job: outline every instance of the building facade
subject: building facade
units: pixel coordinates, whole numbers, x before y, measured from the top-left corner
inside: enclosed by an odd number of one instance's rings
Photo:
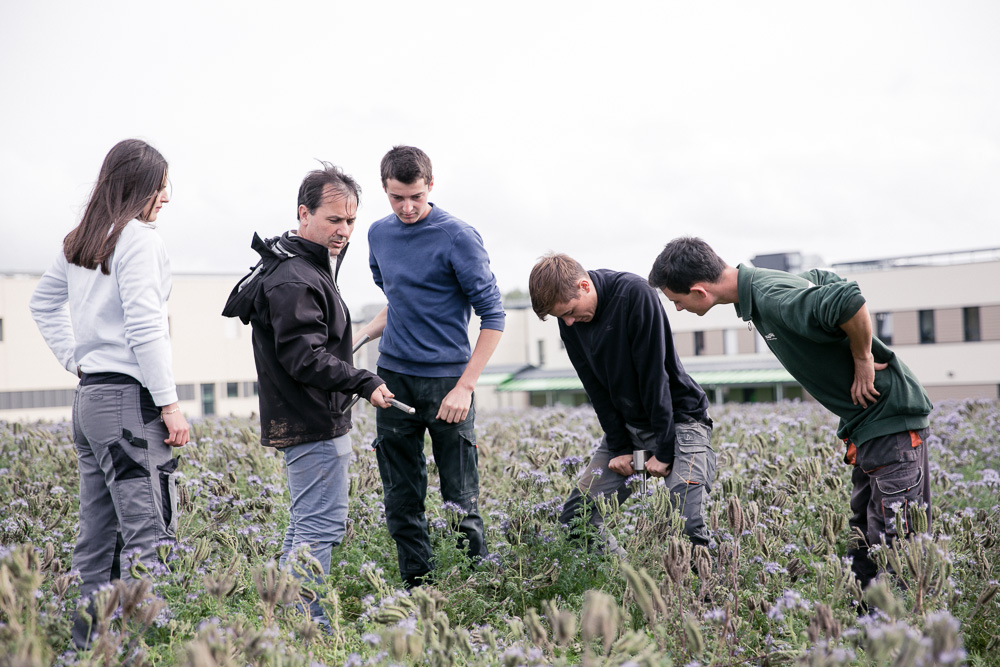
[[[932,400],[955,398],[998,398],[1000,391],[1000,249],[838,264],[832,268],[849,280],[857,280],[867,300],[874,331],[894,349],[921,380]],[[182,407],[187,416],[220,415],[250,416],[258,410],[257,386],[249,326],[219,315],[237,276],[175,275],[169,309],[175,376]],[[675,310],[665,302],[681,360],[692,377],[705,388],[713,402],[809,398],[778,363],[759,336],[727,306],[717,307],[702,317]],[[506,331],[477,387],[477,408],[487,410],[556,404],[578,405],[587,398],[562,345],[555,318],[540,322],[526,300],[506,299]],[[28,303],[39,276],[0,274],[0,420],[68,419],[77,378],[64,370],[49,351],[29,314]],[[377,363],[377,341],[360,349],[355,362],[373,370]],[[363,325],[380,306],[356,309],[355,320]],[[478,334],[479,322],[474,316],[469,329],[473,342]],[[789,268],[809,268],[793,260]]]

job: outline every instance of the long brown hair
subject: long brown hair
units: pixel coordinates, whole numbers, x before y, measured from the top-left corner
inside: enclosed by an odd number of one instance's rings
[[[145,142],[137,139],[127,139],[117,144],[107,153],[81,222],[64,239],[64,254],[68,262],[89,269],[96,269],[99,265],[103,274],[109,274],[111,257],[124,227],[133,219],[142,217],[148,202],[165,186],[168,164],[157,150]]]

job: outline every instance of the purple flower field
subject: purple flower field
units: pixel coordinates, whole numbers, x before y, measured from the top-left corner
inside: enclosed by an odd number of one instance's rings
[[[712,545],[693,550],[661,484],[636,478],[626,503],[602,503],[607,527],[628,556],[605,555],[569,539],[557,516],[602,432],[590,408],[552,408],[479,415],[477,432],[483,513],[491,556],[472,568],[458,549],[455,530],[461,509],[442,504],[431,454],[427,515],[435,552],[435,584],[408,592],[401,588],[394,546],[385,527],[381,484],[370,444],[374,438],[374,416],[363,408],[355,413],[349,528],[324,585],[307,592],[293,573],[276,566],[289,506],[281,456],[260,446],[257,424],[247,419],[208,419],[194,424],[192,442],[182,450],[178,542],[157,547],[161,562],[145,565],[124,554],[122,567],[149,578],[145,585],[114,585],[97,595],[97,644],[88,652],[69,651],[70,616],[79,604],[71,558],[77,527],[77,471],[69,424],[0,424],[0,665],[442,665],[1000,665],[1000,406],[996,401],[943,402],[934,410],[929,445],[934,517],[912,540],[888,549],[874,544],[874,559],[891,572],[862,594],[846,562],[850,476],[832,418],[814,403],[732,404],[713,409],[718,472],[707,509]],[[302,614],[298,601],[316,593],[332,622],[326,629]],[[308,552],[291,559],[303,573],[313,565]]]

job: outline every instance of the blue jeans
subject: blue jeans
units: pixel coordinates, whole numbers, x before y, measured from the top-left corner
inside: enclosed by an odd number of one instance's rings
[[[483,523],[478,511],[479,482],[477,449],[474,428],[475,409],[473,404],[464,423],[451,424],[435,418],[441,402],[456,385],[457,377],[425,378],[406,375],[378,368],[378,374],[399,400],[415,408],[416,414],[410,415],[396,409],[377,409],[377,436],[374,444],[384,491],[384,501],[388,531],[396,543],[400,573],[406,586],[418,585],[433,568],[432,552],[425,514],[427,470],[424,448],[425,431],[430,433],[434,459],[439,471],[442,500],[453,505],[460,517],[458,529],[469,557],[474,560],[488,556]]]
[[[712,426],[701,423],[676,423],[675,457],[671,471],[665,480],[673,502],[685,519],[684,530],[694,545],[708,546],[710,536],[704,517],[704,502],[713,485],[716,469],[716,455],[710,444]],[[627,478],[608,468],[611,458],[606,435],[593,453],[591,460],[565,504],[559,521],[568,526],[575,517],[582,514],[586,508],[589,512],[589,523],[604,534],[604,519],[592,501],[594,497],[617,495],[618,503],[623,503],[633,492],[626,482]],[[655,451],[656,433],[627,426],[634,449]],[[613,537],[605,534],[608,550],[623,554]]]
[[[284,565],[291,553],[299,547],[307,546],[311,555],[319,561],[324,575],[329,574],[332,548],[341,542],[345,534],[348,509],[349,465],[352,452],[349,435],[344,435],[328,440],[297,444],[281,449],[285,461],[287,482],[291,501],[289,524],[283,542],[280,564]],[[315,599],[310,605],[310,613],[315,618],[326,618],[321,607]],[[310,579],[317,583],[323,583],[323,576],[317,575]]]
[[[109,583],[115,571],[118,552],[127,556],[120,573],[123,582],[132,579],[128,564],[134,554],[138,561],[149,564],[157,560],[156,543],[174,540],[177,521],[176,483],[177,458],[173,458],[173,448],[163,443],[168,433],[149,392],[132,379],[116,374],[85,375],[76,392],[73,409],[73,428],[80,475],[80,528],[73,556],[73,568],[81,575],[81,599],[91,595],[102,585]],[[72,630],[72,640],[77,647],[85,648],[91,640],[91,624],[77,615]]]

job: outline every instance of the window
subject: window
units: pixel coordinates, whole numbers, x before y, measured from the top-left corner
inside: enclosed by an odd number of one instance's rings
[[[0,319],[0,342],[4,341],[3,340],[3,321],[1,317]]]
[[[705,355],[705,348],[704,331],[695,331],[694,334],[694,353],[696,356]]]
[[[68,407],[73,405],[75,393],[75,389],[57,389],[55,390],[43,390],[0,392],[0,410],[61,407]]]
[[[964,337],[964,341],[969,342],[981,341],[980,311],[979,307],[965,307],[963,311]]]
[[[891,312],[877,312],[875,315],[876,331],[876,337],[887,345],[891,345],[893,337],[893,321]]]
[[[239,394],[239,383],[235,382],[228,382],[227,385],[227,398],[238,398]]]
[[[930,344],[935,342],[935,322],[933,310],[921,310],[919,313],[919,322],[920,344]]]
[[[537,341],[538,355],[538,366],[540,367],[544,366],[545,362],[545,342],[542,338]]]
[[[195,386],[192,384],[179,384],[177,387],[178,401],[195,400]]]
[[[201,392],[202,414],[204,416],[215,415],[215,384],[201,384]]]

